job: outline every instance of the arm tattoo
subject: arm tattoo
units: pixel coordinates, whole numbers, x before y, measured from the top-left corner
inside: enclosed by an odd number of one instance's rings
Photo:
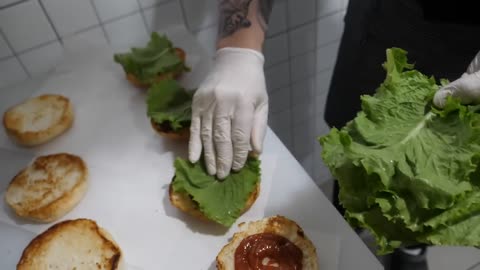
[[[220,11],[219,33],[220,37],[226,37],[231,35],[241,28],[247,28],[251,26],[251,21],[247,18],[248,14],[248,10],[252,0],[220,0]],[[262,27],[266,32],[268,21],[272,8],[273,0],[259,0],[258,7],[259,7],[258,14],[259,20]]]
[[[246,28],[250,27],[251,23],[247,18],[249,6],[252,0],[220,0],[220,12],[219,33],[221,37],[229,36],[241,28]]]

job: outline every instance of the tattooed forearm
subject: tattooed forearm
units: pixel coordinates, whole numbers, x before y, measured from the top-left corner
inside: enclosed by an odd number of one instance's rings
[[[272,8],[273,0],[219,0],[220,4],[220,11],[219,31],[220,37],[226,37],[231,35],[237,31],[242,28],[249,28],[252,24],[251,20],[248,18],[249,12],[249,8],[253,1],[257,1],[258,10],[256,11],[258,20],[260,25],[265,32],[267,27],[269,18]]]
[[[250,27],[251,23],[247,18],[249,6],[252,0],[220,0],[220,12],[219,33],[221,37],[225,37],[231,35],[239,29],[242,28]]]

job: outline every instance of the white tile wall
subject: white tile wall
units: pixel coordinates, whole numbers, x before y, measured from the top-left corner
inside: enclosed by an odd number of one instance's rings
[[[313,76],[302,80],[298,81],[292,84],[292,106],[296,106],[300,104],[307,103],[313,103],[312,100],[315,96],[316,95],[316,91],[315,76]]]
[[[334,69],[330,68],[329,69],[323,70],[317,74],[316,79],[316,94],[318,95],[322,93],[327,93],[330,85],[331,77]]]
[[[267,85],[267,89],[269,92],[279,88],[282,87],[286,86],[290,84],[290,79],[289,64],[288,62],[284,62],[269,68],[265,70],[265,74]]]
[[[92,0],[95,6],[98,13],[99,19],[103,22],[125,15],[133,12],[139,10],[140,6],[138,0]]]
[[[270,20],[267,33],[267,36],[271,36],[279,33],[284,32],[287,30],[287,0],[276,0],[273,7],[272,12],[270,16]]]
[[[291,98],[291,94],[290,87],[283,87],[272,91],[269,95],[269,114],[272,115],[279,112],[283,111],[288,108],[290,107]]]
[[[0,88],[6,87],[9,85],[19,82],[29,77],[22,67],[19,61],[14,57],[10,57],[10,58],[0,61]],[[5,91],[9,91],[6,89],[2,90]]]
[[[194,31],[200,29],[210,26],[216,23],[218,18],[218,0],[181,0],[184,8],[185,14],[185,19],[187,23],[188,27]]]
[[[62,39],[63,40],[63,44],[65,48],[73,49],[76,48],[77,44],[84,44],[86,43],[94,45],[104,45],[108,44],[108,42],[101,27],[97,26],[98,27],[95,27],[79,33],[75,35],[67,37]]]
[[[144,13],[147,25],[149,27],[149,31],[156,31],[160,29],[169,25],[184,24],[183,18],[182,11],[179,0],[175,0],[167,3],[155,6],[151,8],[145,10]]]
[[[313,117],[314,117],[317,110],[316,108],[315,99],[312,99],[292,106],[292,120],[294,125],[302,124],[306,122],[312,122],[313,124]]]
[[[335,42],[334,42],[324,46],[317,49],[317,64],[316,68],[317,72],[332,68],[334,66],[336,59],[338,51],[339,46],[339,42],[337,41]]]
[[[134,14],[109,23],[104,26],[109,40],[113,48],[118,51],[127,51],[131,47],[137,46],[135,47],[143,46],[147,43],[149,39],[149,35],[146,30],[145,25],[140,13],[138,12]],[[130,33],[127,35],[124,33]]]
[[[99,22],[90,0],[41,0],[49,17],[50,17],[56,29],[61,36],[69,35],[86,28],[99,24]]]
[[[265,63],[265,67],[269,68],[267,67],[277,64],[286,60],[289,58],[288,43],[287,34],[283,33],[266,39],[264,45]]]
[[[284,145],[289,149],[293,149],[293,133],[292,129],[288,128],[286,129],[276,129],[275,132]]]
[[[32,0],[11,7],[7,9],[0,10],[0,25],[6,37],[17,53],[33,47],[55,40],[56,36],[50,25],[50,24],[37,0]]]
[[[160,3],[170,1],[168,0],[139,0],[139,4],[140,3],[142,8],[147,8],[151,7]],[[195,0],[190,0],[193,1],[197,1]],[[176,1],[178,0],[173,0]]]
[[[194,34],[210,55],[214,56],[217,31],[217,0],[31,0],[0,10],[0,54],[0,87],[6,86],[47,70],[52,67],[65,48],[73,48],[81,41],[97,44],[110,43],[116,51],[126,50],[133,46],[142,46],[147,42],[150,33],[172,24],[185,24]],[[319,156],[321,149],[314,137],[329,131],[323,119],[324,105],[343,27],[343,17],[347,0],[275,0],[264,48],[266,58],[265,73],[270,100],[269,124],[285,144],[295,155],[310,174],[319,182],[330,177]],[[4,3],[13,0],[0,0],[0,6]],[[7,44],[12,45],[12,52]]]
[[[21,1],[22,0],[0,0],[0,8],[4,8],[8,6],[9,5],[11,5]]]
[[[63,49],[58,41],[54,41],[54,42],[35,49],[24,53],[18,56],[25,66],[29,74],[33,76],[43,73],[47,72],[60,60],[63,53]]]
[[[293,27],[312,21],[316,18],[316,0],[288,0],[288,26]]]
[[[217,26],[213,24],[213,26],[203,29],[195,33],[195,35],[200,43],[204,48],[210,56],[213,56],[216,50],[216,41],[218,30]]]
[[[348,0],[321,0],[317,1],[317,16],[320,17],[327,15],[340,10],[344,9],[344,5],[346,8],[346,2],[348,2]]]
[[[317,21],[317,46],[321,46],[331,42],[336,41],[340,39],[343,32],[343,28],[344,24],[342,23],[337,23],[342,21],[344,16],[344,12],[338,12],[331,15],[324,17]]]
[[[294,132],[293,137],[294,143],[294,147],[293,152],[297,159],[301,159],[304,158],[313,152],[312,147],[316,140],[317,134],[315,134],[315,127],[314,123],[313,119],[307,119],[303,122],[298,124],[293,124],[293,130],[299,132]]]
[[[269,117],[268,122],[271,128],[276,131],[277,130],[291,130],[292,126],[291,117],[291,111],[288,107],[287,109],[276,113],[271,114]]]
[[[291,58],[290,66],[292,83],[294,83],[312,76],[316,73],[316,51],[315,50],[308,52]]]
[[[291,113],[290,109],[269,115],[269,126],[273,129],[280,139],[289,149],[293,149],[293,144],[291,118]]]
[[[9,47],[6,40],[4,38],[2,34],[0,32],[0,59],[8,57],[13,55],[13,53]]]
[[[314,168],[314,162],[319,158],[315,157],[314,158],[314,153],[312,152],[299,159],[299,161],[300,163],[307,172],[309,175],[313,176]]]
[[[316,48],[316,35],[317,33],[316,22],[312,22],[295,29],[289,32],[289,36],[290,56],[294,56],[302,54],[312,50]]]

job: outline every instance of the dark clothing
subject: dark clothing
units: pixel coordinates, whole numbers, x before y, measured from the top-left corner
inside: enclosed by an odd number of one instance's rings
[[[464,24],[480,24],[480,18],[478,15],[478,9],[475,9],[474,6],[475,2],[470,0],[457,0],[453,5],[451,1],[425,0],[418,0],[419,5],[422,10],[424,18],[428,21],[445,23],[447,22],[451,23]]]
[[[415,63],[415,68],[424,74],[431,75],[438,79],[446,78],[452,81],[460,77],[466,70],[470,62],[480,49],[480,26],[478,22],[459,19],[468,15],[478,21],[480,16],[471,16],[467,13],[477,11],[465,1],[454,2],[447,2],[450,9],[445,8],[435,11],[434,5],[442,5],[441,1],[427,5],[429,1],[425,0],[350,0],[345,19],[345,26],[327,99],[325,114],[325,120],[330,127],[342,128],[348,121],[353,119],[361,109],[360,96],[365,94],[372,95],[384,80],[386,75],[382,65],[386,59],[386,48],[397,47],[404,49],[408,52],[409,63]],[[343,215],[344,211],[338,201],[338,181],[334,182],[334,204]],[[449,16],[451,13],[463,16]]]
[[[480,25],[472,24],[439,23],[427,20],[424,16],[425,11],[422,5],[427,0],[350,0],[345,19],[345,26],[326,104],[325,119],[330,127],[342,127],[353,118],[360,109],[360,95],[367,94],[373,94],[385,77],[385,72],[382,65],[386,58],[385,54],[386,48],[397,47],[407,50],[409,61],[415,63],[415,68],[427,75],[433,75],[437,78],[457,79],[466,69],[472,59],[480,49]]]

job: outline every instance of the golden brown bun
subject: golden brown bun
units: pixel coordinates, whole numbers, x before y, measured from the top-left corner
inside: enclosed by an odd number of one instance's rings
[[[73,209],[80,201],[86,193],[88,185],[88,170],[85,164],[81,158],[70,154],[61,153],[52,155],[38,157],[35,161],[20,172],[14,177],[7,188],[5,199],[6,203],[13,209],[18,216],[41,222],[51,222],[58,219]]]
[[[7,134],[20,145],[29,146],[33,146],[45,143],[62,134],[71,127],[74,119],[73,107],[68,98],[60,95],[47,94],[32,98],[12,107],[5,112],[3,116],[3,124]]]
[[[281,216],[274,216],[257,221],[239,224],[239,232],[235,233],[231,241],[225,246],[221,250],[216,259],[217,269],[222,270],[234,270],[234,255],[237,248],[243,239],[251,235],[262,233],[272,233],[286,238],[303,251],[302,270],[318,270],[318,262],[315,248],[311,241],[307,237],[300,226],[293,221]]]
[[[190,137],[190,132],[189,127],[185,127],[177,131],[168,131],[162,130],[160,126],[156,124],[151,119],[151,125],[154,130],[160,135],[167,138],[174,140],[188,141]]]
[[[184,193],[179,193],[174,191],[172,186],[173,180],[169,187],[169,198],[172,205],[184,212],[190,215],[198,218],[205,221],[212,221],[204,215],[198,208],[197,203],[193,201],[189,195]],[[252,191],[248,199],[242,212],[242,214],[249,210],[256,200],[260,192],[260,181],[258,181],[255,190]]]
[[[155,82],[159,82],[163,80],[170,79],[177,79],[183,74],[183,70],[181,71],[174,71],[161,74],[157,76],[154,80]],[[149,83],[144,83],[137,79],[138,78],[134,75],[129,73],[126,74],[126,79],[133,85],[137,87],[142,89],[146,89],[150,87],[152,85]],[[180,59],[185,63],[186,58],[186,54],[184,50],[180,48],[175,48],[175,52]]]
[[[110,270],[118,270],[123,269],[123,257],[121,249],[108,232],[98,226],[94,221],[86,219],[77,219],[73,220],[64,221],[53,226],[32,240],[23,252],[20,260],[17,265],[17,270],[41,270],[64,269],[89,270],[93,269]]]

